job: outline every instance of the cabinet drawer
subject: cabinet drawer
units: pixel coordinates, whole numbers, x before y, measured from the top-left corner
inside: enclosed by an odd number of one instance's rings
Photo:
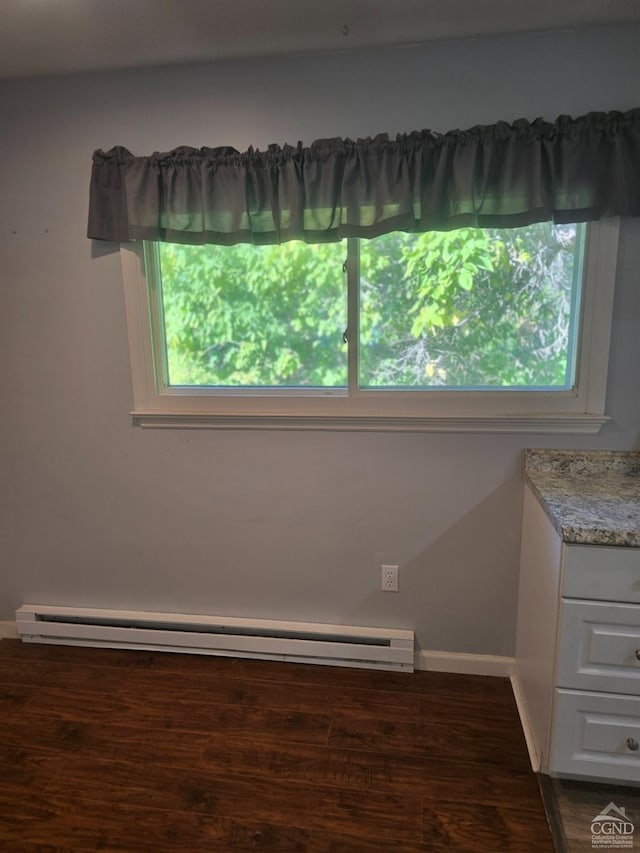
[[[640,605],[628,605],[611,603],[562,600],[558,662],[556,683],[560,687],[609,692],[640,694]]]
[[[561,690],[556,689],[552,739],[549,764],[549,770],[554,773],[578,775],[637,782],[640,778],[640,697]]]
[[[597,546],[565,545],[564,552],[563,583],[562,595],[571,598],[640,603],[640,548]]]

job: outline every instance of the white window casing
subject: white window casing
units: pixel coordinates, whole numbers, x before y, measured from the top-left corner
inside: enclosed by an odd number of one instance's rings
[[[136,425],[147,428],[302,429],[323,430],[597,434],[606,420],[605,401],[619,227],[618,219],[606,219],[587,226],[575,387],[568,390],[362,390],[352,385],[345,391],[315,389],[287,391],[169,387],[162,382],[163,370],[155,368],[160,352],[154,352],[154,318],[146,276],[143,243],[122,244],[120,249],[132,374],[134,408],[131,414]],[[356,358],[355,347],[350,347],[350,359]]]

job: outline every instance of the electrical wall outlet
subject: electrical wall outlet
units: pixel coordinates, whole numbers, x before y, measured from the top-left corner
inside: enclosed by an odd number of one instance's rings
[[[381,590],[388,592],[398,592],[399,587],[398,582],[399,567],[396,565],[381,565]]]

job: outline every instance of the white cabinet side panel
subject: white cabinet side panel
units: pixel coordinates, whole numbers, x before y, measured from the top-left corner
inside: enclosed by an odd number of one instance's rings
[[[546,766],[554,691],[554,668],[556,652],[557,622],[559,603],[560,572],[562,543],[559,536],[529,488],[525,486],[521,556],[515,668],[515,678],[520,701],[523,726],[528,728],[528,743],[535,747],[537,762],[543,771]]]

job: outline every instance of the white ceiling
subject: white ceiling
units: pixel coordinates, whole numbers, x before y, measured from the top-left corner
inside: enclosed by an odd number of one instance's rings
[[[0,77],[20,77],[240,57],[310,51],[343,50],[355,47],[419,43],[434,39],[466,37],[533,30],[640,23],[640,0],[0,0]]]

